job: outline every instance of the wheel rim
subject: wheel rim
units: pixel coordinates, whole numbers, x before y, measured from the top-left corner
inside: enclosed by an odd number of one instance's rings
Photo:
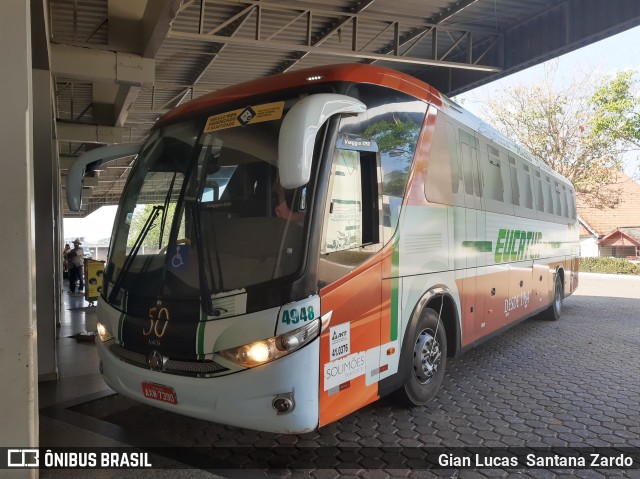
[[[438,340],[432,335],[433,331],[424,329],[418,336],[414,348],[414,371],[416,378],[421,384],[425,384],[432,380],[437,373],[441,362],[442,353]]]
[[[561,282],[557,279],[555,288],[554,307],[557,315],[561,314],[562,302],[562,289]]]

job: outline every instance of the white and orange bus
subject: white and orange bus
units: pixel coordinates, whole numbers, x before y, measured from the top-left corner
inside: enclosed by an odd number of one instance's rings
[[[298,433],[326,425],[392,392],[419,406],[433,398],[443,379],[447,360],[521,320],[540,313],[552,320],[560,316],[563,298],[575,291],[578,281],[578,235],[574,190],[570,182],[425,83],[399,72],[368,65],[340,65],[298,71],[252,81],[208,94],[177,108],[160,118],[143,145],[116,145],[93,150],[76,161],[69,173],[69,206],[79,208],[79,181],[86,166],[137,154],[119,205],[98,309],[100,370],[108,385],[125,396],[181,414],[258,430]]]

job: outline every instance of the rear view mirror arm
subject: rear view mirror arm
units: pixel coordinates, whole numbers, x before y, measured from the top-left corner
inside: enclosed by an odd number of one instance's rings
[[[67,201],[69,209],[73,211],[79,211],[81,207],[82,193],[82,184],[87,165],[94,163],[98,165],[129,156],[137,155],[141,151],[142,144],[138,143],[130,143],[126,144],[116,144],[97,148],[82,154],[74,161],[68,171],[66,186]]]

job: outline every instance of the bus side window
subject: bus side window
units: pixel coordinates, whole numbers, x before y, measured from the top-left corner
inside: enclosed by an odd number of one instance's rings
[[[464,206],[464,192],[462,167],[458,149],[458,142],[454,125],[448,122],[447,125],[447,131],[451,172],[452,202],[454,206]]]
[[[375,153],[338,149],[335,154],[331,175],[328,203],[328,207],[326,213],[322,253],[327,254],[361,247],[379,242],[378,186]]]
[[[570,220],[575,221],[576,219],[576,210],[575,199],[575,195],[574,191],[570,188],[568,190],[569,218]]]
[[[509,168],[509,164],[506,160],[506,154],[504,150],[488,143],[486,145],[486,153],[481,154],[484,185],[484,193],[486,201],[486,210],[493,212],[514,215],[513,201],[513,197],[511,185],[511,177]]]
[[[514,193],[514,202],[517,196],[518,202],[514,204],[514,214],[517,216],[535,219],[537,216],[534,206],[533,179],[530,173],[531,170],[529,165],[519,158],[514,158],[510,157],[510,162],[513,159],[516,165],[510,164],[512,179],[512,186]]]
[[[460,154],[463,172],[464,186],[467,202],[466,206],[471,207],[479,210],[481,205],[480,200],[482,194],[482,190],[478,165],[478,148],[479,142],[477,138],[463,130],[459,129]]]
[[[502,168],[503,166],[500,161],[499,150],[491,145],[487,144],[487,155],[482,154],[483,160],[483,176],[485,181],[484,188],[486,198],[497,201],[502,202],[504,194],[504,185],[502,177]]]
[[[556,184],[559,190],[560,208],[560,216],[564,219],[568,218],[567,194],[565,185],[560,185],[557,181]]]
[[[534,209],[533,196],[532,179],[530,173],[530,166],[519,161],[519,168],[517,168],[517,177],[518,187],[520,194],[520,205],[524,207],[532,210]]]
[[[554,214],[554,202],[551,183],[548,175],[544,175],[542,185],[544,200],[544,212],[550,214]]]
[[[425,185],[425,195],[429,202],[450,205],[454,204],[454,199],[458,194],[460,179],[460,169],[458,164],[457,151],[454,159],[450,150],[451,138],[447,138],[447,130],[449,126],[442,118],[444,115],[439,113],[437,117],[433,134]],[[453,191],[454,183],[456,189],[455,194]],[[449,128],[450,135],[452,128]]]
[[[520,206],[520,194],[518,181],[517,176],[517,172],[515,159],[509,154],[508,158],[510,177],[511,181],[512,193],[512,201],[515,206]]]
[[[544,197],[542,188],[542,184],[541,175],[537,168],[534,172],[534,182],[535,202],[535,206],[537,211],[543,214],[545,209],[544,204]]]

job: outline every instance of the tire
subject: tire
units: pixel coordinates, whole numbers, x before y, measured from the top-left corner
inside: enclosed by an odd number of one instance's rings
[[[563,284],[560,273],[558,271],[555,275],[553,295],[552,303],[541,315],[542,318],[549,321],[557,321],[560,317],[562,312],[563,292]]]
[[[425,309],[418,321],[414,337],[407,341],[404,347],[409,348],[403,356],[408,359],[400,366],[409,370],[406,383],[397,392],[397,397],[406,404],[419,406],[427,404],[436,394],[440,387],[444,376],[447,356],[447,344],[445,328],[443,322],[438,320],[438,315],[433,309]]]

